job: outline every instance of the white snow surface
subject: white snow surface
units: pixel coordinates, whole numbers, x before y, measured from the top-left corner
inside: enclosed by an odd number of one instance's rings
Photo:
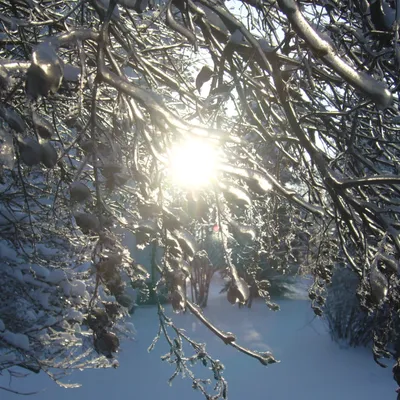
[[[80,280],[75,280],[71,282],[71,295],[74,296],[78,296],[85,297],[86,293],[86,286],[84,282]]]
[[[81,312],[77,310],[72,309],[68,311],[67,318],[67,319],[79,322],[82,322],[84,318],[84,316]]]
[[[17,253],[6,241],[2,240],[1,242],[0,240],[0,259],[5,260],[3,259],[7,259],[13,261],[17,258]]]
[[[29,339],[26,335],[18,333],[14,333],[7,330],[3,333],[0,333],[0,338],[6,342],[18,348],[28,351],[30,347],[29,340]]]
[[[52,270],[46,279],[47,282],[57,284],[66,279],[66,272],[60,269],[54,269],[56,270]]]
[[[332,341],[322,319],[314,317],[308,301],[297,299],[280,300],[281,311],[275,312],[268,310],[262,301],[256,301],[251,309],[233,307],[226,299],[226,294],[218,294],[220,287],[214,285],[205,314],[216,325],[223,330],[235,333],[238,343],[254,350],[270,351],[282,362],[267,367],[225,345],[190,314],[177,315],[172,313],[170,307],[165,307],[177,325],[183,328],[192,339],[207,343],[207,350],[215,359],[219,359],[226,367],[224,374],[229,383],[228,396],[230,400],[266,400],[313,400],[396,399],[396,385],[392,378],[391,368],[383,369],[374,363],[370,349],[341,346]],[[82,387],[75,389],[60,388],[43,374],[12,380],[10,387],[8,373],[0,377],[0,385],[25,392],[38,391],[35,395],[29,397],[33,400],[84,400],[88,399],[107,400],[114,398],[126,399],[201,400],[203,395],[191,388],[191,380],[177,377],[169,388],[167,381],[174,371],[173,366],[160,360],[160,356],[170,351],[164,339],[160,339],[153,352],[148,353],[147,349],[157,332],[158,326],[157,311],[154,306],[138,308],[131,319],[137,330],[136,340],[123,342],[119,357],[119,369],[91,370],[73,373],[65,382],[82,383]],[[1,400],[15,400],[20,397],[12,393],[1,391]],[[212,377],[207,369],[195,366],[200,377]],[[394,362],[388,361],[389,367]]]
[[[50,272],[47,268],[40,265],[33,264],[31,267],[32,271],[33,270],[37,277],[44,279],[48,278]]]

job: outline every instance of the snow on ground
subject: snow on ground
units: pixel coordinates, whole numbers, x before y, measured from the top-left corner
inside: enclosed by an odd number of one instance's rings
[[[189,314],[173,316],[174,321],[186,330],[189,336],[202,342],[207,342],[207,350],[213,357],[221,360],[226,368],[224,375],[229,383],[229,400],[266,400],[355,400],[394,399],[396,387],[391,375],[391,368],[383,369],[376,365],[369,350],[345,348],[332,342],[322,320],[313,317],[309,302],[304,300],[280,300],[281,312],[270,312],[261,301],[255,303],[251,309],[234,307],[228,303],[224,294],[219,295],[215,287],[205,313],[219,328],[236,333],[238,342],[254,350],[270,350],[281,363],[265,367],[256,360],[250,358],[225,345]],[[132,319],[138,332],[136,340],[124,343],[119,356],[120,367],[116,369],[89,370],[72,374],[66,381],[83,383],[83,387],[76,389],[62,389],[43,375],[11,380],[11,388],[22,391],[41,391],[29,397],[33,400],[83,400],[128,399],[199,400],[203,398],[200,393],[192,389],[190,380],[177,377],[169,388],[167,381],[173,371],[173,367],[160,360],[159,356],[169,352],[165,342],[162,338],[152,353],[147,353],[147,349],[158,329],[156,307],[143,307],[136,311]],[[17,395],[0,390],[0,400],[16,400]],[[0,378],[0,385],[9,387],[8,374]],[[199,369],[205,378],[205,369]]]

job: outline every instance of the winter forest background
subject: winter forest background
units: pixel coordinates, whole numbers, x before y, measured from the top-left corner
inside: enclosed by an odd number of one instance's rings
[[[395,395],[395,387],[381,367],[392,367],[395,380],[400,384],[399,345],[400,166],[398,77],[400,66],[399,29],[400,3],[386,0],[323,1],[267,0],[262,1],[172,0],[168,1],[124,0],[62,1],[0,0],[0,382],[2,393],[25,393],[21,379],[44,382],[43,376],[66,388],[75,386],[65,375],[72,373],[79,383],[80,370],[113,367],[118,369],[93,373],[126,374],[118,359],[150,345],[160,365],[168,364],[171,381],[179,375],[187,377],[175,396],[185,396],[184,382],[208,399],[226,398],[229,390],[224,368],[246,365],[253,382],[253,397],[263,394],[256,386],[287,364],[289,369],[275,379],[277,399],[290,386],[295,394],[299,384],[284,376],[308,356],[318,365],[319,344],[337,372],[346,363],[346,376],[354,372],[366,353],[348,350],[344,359],[333,363],[338,346],[366,346],[376,363],[347,386],[349,398],[372,395],[371,381],[381,394]],[[321,398],[324,387],[305,385],[306,398]],[[257,338],[273,321],[282,322],[261,345]],[[311,373],[318,384],[325,379],[322,367]],[[291,342],[295,349],[284,353],[278,347]],[[228,396],[237,396],[241,389],[234,384]],[[332,398],[345,398],[342,393],[330,390]],[[250,340],[248,323],[257,325]],[[144,328],[148,343],[137,339]],[[223,351],[213,346],[215,341],[226,345]],[[294,329],[291,337],[283,334],[288,326]],[[345,377],[338,372],[336,390]],[[324,325],[335,343],[326,340]],[[228,358],[219,360],[210,349]]]

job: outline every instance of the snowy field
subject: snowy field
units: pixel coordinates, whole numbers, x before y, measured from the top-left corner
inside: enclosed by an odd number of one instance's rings
[[[226,369],[224,375],[229,383],[228,395],[230,400],[356,400],[395,399],[396,386],[391,375],[391,368],[383,369],[375,364],[370,351],[363,349],[349,349],[332,342],[322,320],[314,317],[307,300],[280,300],[281,312],[270,312],[262,302],[256,302],[251,309],[233,307],[227,301],[225,295],[219,295],[214,291],[205,314],[222,330],[234,332],[239,343],[255,350],[270,350],[281,363],[265,367],[256,360],[248,357],[225,345],[190,315],[174,315],[175,322],[186,330],[190,337],[207,343],[208,353],[224,362]],[[170,388],[167,382],[174,368],[158,358],[169,350],[162,338],[152,353],[147,353],[147,349],[158,330],[156,307],[144,307],[137,310],[132,318],[138,332],[135,341],[125,342],[119,354],[119,369],[90,370],[72,374],[66,381],[83,383],[83,387],[76,389],[62,389],[43,375],[11,380],[11,387],[7,374],[0,378],[0,385],[23,391],[38,391],[36,395],[28,396],[33,400],[94,400],[126,399],[201,400],[203,395],[191,388],[191,381],[177,377]],[[0,391],[0,400],[14,400],[21,397],[11,393]],[[199,369],[205,378],[205,369]]]

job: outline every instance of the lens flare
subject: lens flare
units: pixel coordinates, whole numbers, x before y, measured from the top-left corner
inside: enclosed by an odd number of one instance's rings
[[[185,187],[196,188],[203,187],[209,184],[215,176],[216,170],[216,149],[208,141],[197,139],[192,139],[176,145],[171,151],[169,159],[170,161],[170,172],[172,180],[177,184]]]

